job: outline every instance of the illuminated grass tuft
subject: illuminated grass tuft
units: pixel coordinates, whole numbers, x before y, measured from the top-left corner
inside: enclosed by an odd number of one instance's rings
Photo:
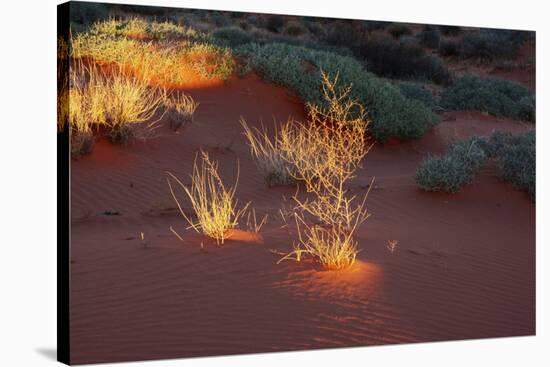
[[[277,131],[274,137],[270,138],[266,129],[260,130],[256,128],[250,128],[244,119],[241,117],[241,124],[244,130],[244,134],[248,142],[251,153],[255,159],[258,167],[264,177],[265,182],[270,186],[285,185],[291,184],[296,182],[293,171],[293,167],[284,156],[284,152],[281,149],[281,139]],[[283,126],[280,131],[285,134],[288,130]]]
[[[129,77],[116,70],[108,73],[95,66],[86,67],[81,64],[77,64],[71,69],[67,99],[68,107],[68,119],[74,146],[73,156],[76,156],[89,153],[93,144],[93,131],[101,126],[105,127],[108,136],[115,142],[127,143],[130,138],[146,137],[154,127],[156,121],[152,119],[162,106],[165,98],[165,90],[160,88],[150,87],[145,82],[134,77]],[[84,149],[78,149],[79,144]]]
[[[167,95],[164,103],[167,109],[167,117],[170,122],[170,127],[176,130],[187,123],[192,123],[194,114],[199,105],[192,97],[181,92],[174,92]]]
[[[191,186],[187,186],[171,173],[167,172],[168,176],[167,181],[171,194],[177,205],[181,214],[189,224],[188,229],[193,229],[198,232],[217,240],[218,245],[223,244],[225,239],[228,238],[228,230],[237,226],[239,218],[241,218],[246,211],[250,203],[247,203],[242,209],[237,209],[237,202],[234,198],[239,176],[239,171],[237,171],[237,178],[233,187],[226,188],[218,172],[218,164],[211,161],[207,153],[201,151],[200,156],[201,162],[199,167],[198,161],[199,153],[195,158],[193,170],[191,177]],[[171,180],[172,180],[184,191],[192,206],[196,216],[196,220],[191,219],[183,210],[179,200],[177,198]],[[176,233],[179,238],[181,237]]]

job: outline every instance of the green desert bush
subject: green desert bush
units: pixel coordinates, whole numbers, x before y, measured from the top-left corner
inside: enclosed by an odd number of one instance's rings
[[[439,28],[440,31],[443,35],[448,36],[455,36],[461,33],[462,30],[461,27],[457,26],[445,25],[440,25]]]
[[[486,139],[483,147],[487,156],[496,160],[499,176],[504,180],[513,184],[517,187],[526,191],[534,201],[535,197],[535,179],[536,157],[536,140],[535,131],[533,130],[521,135],[513,135],[509,132],[499,131],[494,132],[490,137]]]
[[[212,33],[213,37],[224,45],[230,47],[237,47],[241,45],[249,43],[254,41],[255,39],[250,33],[240,28],[236,27],[227,27],[225,28],[220,28],[216,30]]]
[[[439,54],[442,56],[456,56],[460,54],[461,49],[461,45],[459,41],[451,40],[443,40],[440,42],[439,49]]]
[[[419,188],[425,191],[440,191],[453,193],[459,191],[463,186],[472,182],[476,171],[481,165],[485,161],[486,155],[476,138],[457,143],[452,145],[445,156],[438,156],[430,157],[423,161],[416,172],[416,182]]]
[[[386,37],[371,37],[365,39],[356,47],[353,50],[356,56],[365,61],[367,65],[367,69],[378,75],[386,77],[404,79],[419,79],[430,80],[435,83],[444,85],[449,84],[452,80],[452,76],[441,60],[441,59],[434,55],[427,55],[423,49],[416,45],[400,43]]]
[[[326,24],[324,28],[325,33],[321,39],[324,43],[352,49],[358,46],[359,42],[364,38],[367,37],[367,28],[365,27],[365,23],[361,22],[346,20],[338,20]]]
[[[299,36],[307,32],[307,28],[305,27],[303,23],[298,20],[291,20],[285,24],[283,28],[282,33],[289,36]]]
[[[431,25],[426,25],[423,29],[417,36],[421,45],[428,48],[432,49],[436,49],[439,47],[440,43],[441,36],[438,27]]]
[[[369,31],[373,31],[378,30],[385,29],[391,25],[392,24],[391,22],[381,21],[371,21],[365,20],[367,21],[362,21],[364,27]]]
[[[213,12],[210,17],[210,21],[213,23],[218,27],[226,27],[230,25],[229,14],[226,12]]]
[[[506,80],[494,78],[482,78],[475,76],[465,76],[456,80],[450,87],[446,89],[442,95],[441,103],[444,108],[451,110],[475,110],[489,113],[498,116],[504,116],[519,119],[532,117],[534,122],[534,99],[531,91],[517,83]]]
[[[527,192],[534,201],[536,194],[536,142],[535,131],[533,130],[521,135],[513,135],[509,132],[497,131],[487,138],[479,137],[474,137],[453,145],[445,156],[439,157],[431,157],[423,161],[416,172],[416,181],[418,186],[425,191],[434,191],[457,192],[464,185],[472,182],[475,172],[487,158],[494,159],[498,170],[498,174],[502,179]]]
[[[285,21],[284,22],[284,17],[280,15],[269,15],[266,19],[265,24],[265,28],[270,31],[275,33],[279,33],[282,29],[284,25]]]
[[[463,57],[477,59],[481,61],[492,61],[498,58],[511,58],[515,57],[520,46],[527,36],[527,32],[510,30],[496,29],[481,29],[481,30],[468,33],[464,35],[463,42]]]
[[[399,23],[394,23],[388,27],[387,30],[390,35],[395,38],[399,38],[402,36],[406,35],[410,35],[412,34],[412,30],[407,25]]]
[[[526,191],[533,200],[535,200],[536,194],[536,140],[534,130],[523,135],[509,139],[508,144],[505,144],[497,156],[497,165],[500,177],[506,181],[521,189]]]
[[[353,83],[353,87],[350,97],[367,108],[370,120],[369,130],[375,139],[383,141],[391,137],[406,139],[418,138],[438,122],[439,118],[419,101],[407,98],[403,95],[398,87],[366,71],[360,62],[353,58],[324,51],[319,51],[301,47],[282,44],[268,44],[264,45],[250,44],[238,49],[237,53],[247,57],[251,67],[257,71],[267,79],[288,87],[295,91],[304,101],[324,108],[327,101],[322,98],[321,77],[321,69],[332,78],[338,75],[337,89]]]
[[[435,55],[428,55],[418,44],[418,39],[410,35],[402,35],[398,41],[388,36],[378,36],[369,34],[367,26],[363,23],[346,21],[334,23],[322,41],[330,45],[348,48],[356,58],[365,63],[368,70],[380,76],[401,79],[411,79],[430,80],[437,84],[449,84],[453,77],[441,60]]]
[[[430,90],[424,85],[420,83],[404,81],[397,82],[402,94],[409,99],[417,100],[423,103],[424,105],[433,110],[437,107],[438,103],[436,99]]]
[[[536,101],[535,94],[531,94],[531,95],[523,97],[518,101],[519,109],[518,113],[518,117],[524,120],[534,122],[536,121]]]
[[[108,9],[106,5],[107,4],[82,2],[77,1],[75,2],[71,2],[70,7],[70,22],[80,24],[86,26],[94,22],[108,18]]]

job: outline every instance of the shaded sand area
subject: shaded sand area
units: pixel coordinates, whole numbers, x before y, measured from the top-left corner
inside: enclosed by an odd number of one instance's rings
[[[197,123],[174,132],[165,125],[157,129],[158,138],[122,147],[99,139],[92,154],[71,163],[72,242],[71,263],[71,353],[74,363],[116,361],[416,342],[535,334],[535,207],[526,194],[495,178],[495,168],[490,164],[484,166],[474,183],[455,195],[423,193],[417,189],[413,178],[418,164],[427,154],[444,152],[450,142],[472,135],[489,135],[496,127],[520,133],[534,126],[468,111],[445,115],[443,122],[421,139],[410,143],[376,144],[367,156],[357,178],[352,181],[351,192],[365,193],[373,176],[376,182],[366,203],[372,215],[359,230],[359,260],[351,269],[339,272],[322,272],[311,263],[287,261],[277,265],[280,253],[289,251],[296,237],[277,219],[279,210],[296,190],[291,187],[267,188],[251,157],[238,120],[242,115],[252,126],[272,125],[273,118],[285,122],[288,116],[304,118],[303,104],[284,89],[265,82],[252,75],[242,79],[235,78],[222,87],[187,90],[200,104],[195,116]],[[258,215],[269,214],[268,222],[262,229],[263,240],[239,232],[222,247],[186,228],[169,193],[164,171],[170,171],[188,183],[195,153],[201,147],[220,163],[220,174],[229,183],[235,179],[237,160],[241,166],[237,196],[241,204],[251,200]],[[171,225],[184,237],[182,243],[168,230]],[[388,240],[398,240],[393,252],[388,248]]]

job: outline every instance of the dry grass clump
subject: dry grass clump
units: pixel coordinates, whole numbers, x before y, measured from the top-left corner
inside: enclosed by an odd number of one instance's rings
[[[115,64],[130,73],[152,84],[167,86],[179,86],[189,82],[190,77],[198,76],[207,79],[218,78],[225,79],[231,75],[234,63],[230,50],[213,45],[206,36],[193,30],[169,23],[148,22],[138,19],[134,19],[127,21],[111,20],[94,24],[88,32],[80,33],[75,36],[72,41],[72,58],[91,58],[99,62]]]
[[[155,40],[178,39],[192,40],[196,41],[202,38],[206,38],[202,34],[191,28],[165,21],[165,22],[148,21],[136,17],[124,20],[110,19],[94,23],[90,28],[89,34],[100,34],[118,37],[125,37],[139,39],[151,39]]]
[[[173,92],[168,94],[164,102],[164,104],[167,109],[166,115],[172,129],[176,130],[185,124],[192,123],[194,114],[199,105],[192,97],[181,92]]]
[[[61,132],[67,126],[69,117],[69,46],[67,40],[63,37],[58,37],[57,42],[57,124],[58,132]]]
[[[188,229],[192,228],[199,233],[202,233],[216,240],[218,244],[223,244],[225,239],[229,236],[228,231],[238,225],[238,221],[243,215],[247,209],[250,203],[247,203],[242,209],[237,209],[238,201],[234,199],[238,181],[239,172],[237,172],[237,178],[235,184],[231,187],[226,187],[223,182],[218,172],[218,164],[211,161],[207,153],[201,151],[200,156],[201,162],[199,167],[198,161],[199,153],[195,158],[193,170],[191,177],[191,186],[185,185],[175,176],[171,173],[167,172],[168,176],[167,180],[171,194],[177,205],[181,214],[189,224]],[[172,180],[184,191],[192,206],[196,216],[196,220],[194,220],[185,213],[174,191],[171,181]],[[177,236],[181,238],[178,234],[174,232]]]
[[[162,88],[150,87],[142,80],[124,75],[119,69],[108,73],[95,66],[85,66],[78,64],[71,68],[68,95],[68,119],[71,129],[71,136],[80,136],[74,139],[75,147],[81,142],[84,147],[90,146],[88,140],[93,138],[92,131],[101,126],[105,127],[108,135],[112,141],[126,143],[131,138],[146,137],[153,128],[156,121],[150,122],[165,100],[165,92]],[[80,153],[87,153],[92,148],[88,148]]]
[[[294,168],[284,156],[284,152],[281,148],[281,140],[280,133],[276,131],[275,135],[272,139],[265,128],[259,129],[249,127],[245,120],[241,118],[241,124],[244,130],[244,134],[247,139],[251,153],[255,159],[256,163],[264,178],[268,186],[285,185],[291,184],[296,182],[295,177]],[[282,134],[289,132],[289,127],[292,122],[290,121],[281,127]]]

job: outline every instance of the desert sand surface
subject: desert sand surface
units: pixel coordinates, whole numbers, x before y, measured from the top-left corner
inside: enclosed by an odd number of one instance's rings
[[[534,125],[472,112],[459,112],[443,115],[443,122],[419,140],[403,143],[375,144],[351,184],[351,192],[364,195],[374,176],[375,180],[366,204],[371,215],[358,232],[360,256],[352,268],[342,271],[323,271],[309,261],[277,263],[282,254],[291,250],[295,236],[278,218],[278,209],[288,204],[295,187],[267,187],[251,156],[238,119],[243,116],[251,126],[272,126],[274,121],[285,121],[289,116],[304,119],[304,105],[286,90],[253,76],[231,79],[226,85],[184,90],[201,103],[195,115],[196,123],[174,131],[162,123],[153,139],[120,147],[99,138],[92,154],[71,163],[71,353],[74,363],[86,363],[357,346],[526,335],[535,334],[535,205],[526,194],[499,180],[491,163],[484,166],[474,183],[455,195],[422,192],[415,186],[414,175],[420,161],[429,154],[443,153],[450,142],[474,135],[489,135],[495,128],[522,133]],[[270,215],[259,237],[240,232],[221,246],[189,229],[170,196],[165,171],[170,171],[188,184],[196,152],[201,148],[220,163],[220,174],[229,183],[235,179],[237,161],[240,167],[237,195],[240,203],[251,201],[258,215]],[[183,236],[181,242],[170,231],[170,225]],[[389,239],[398,241],[392,252],[388,246]]]

